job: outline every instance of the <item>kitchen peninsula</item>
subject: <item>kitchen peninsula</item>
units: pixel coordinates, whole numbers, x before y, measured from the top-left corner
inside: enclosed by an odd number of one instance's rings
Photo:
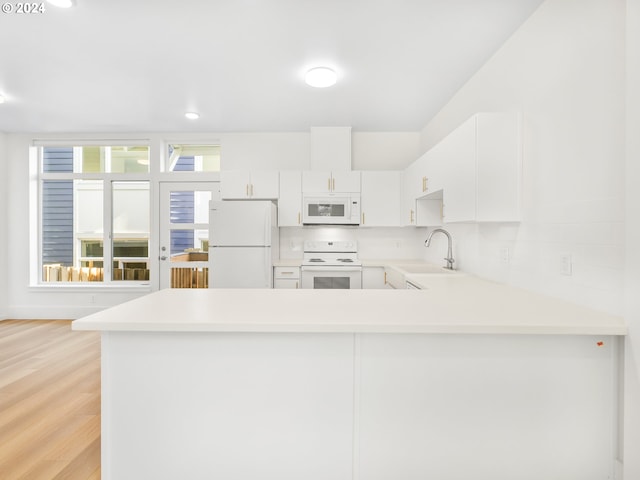
[[[437,478],[442,479],[604,479],[613,474],[619,453],[619,383],[621,339],[627,330],[622,319],[529,292],[465,275],[433,275],[422,282],[423,290],[283,290],[257,289],[163,290],[75,321],[74,330],[102,330],[102,474],[104,479],[308,479],[357,480]]]

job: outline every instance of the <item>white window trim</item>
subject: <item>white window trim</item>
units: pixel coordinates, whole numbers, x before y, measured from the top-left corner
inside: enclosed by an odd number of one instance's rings
[[[125,281],[112,279],[112,261],[113,257],[112,246],[113,237],[112,226],[112,183],[117,182],[148,182],[150,197],[154,192],[151,172],[121,173],[78,173],[42,172],[42,151],[44,147],[74,147],[74,170],[79,170],[78,161],[82,161],[82,146],[148,146],[151,152],[151,143],[147,140],[58,140],[33,140],[29,155],[32,187],[30,201],[30,211],[32,231],[36,231],[38,235],[31,235],[30,250],[32,259],[30,273],[30,287],[35,291],[39,290],[64,289],[68,291],[83,291],[87,289],[107,289],[111,291],[120,290],[130,292],[140,290],[148,292],[151,288],[151,281]],[[103,257],[103,282],[44,282],[42,257],[43,239],[42,224],[43,220],[42,207],[42,185],[45,180],[101,180],[103,184],[103,239],[104,244]],[[152,244],[152,231],[149,231],[149,266],[151,271],[153,265],[151,252]],[[105,170],[110,170],[110,149],[106,149]],[[152,224],[152,211],[150,211],[150,227]],[[79,156],[75,156],[79,149]],[[32,222],[35,217],[37,223]]]

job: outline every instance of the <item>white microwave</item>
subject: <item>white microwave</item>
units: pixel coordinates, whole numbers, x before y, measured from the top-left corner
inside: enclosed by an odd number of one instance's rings
[[[360,225],[360,195],[346,193],[327,196],[303,196],[303,224],[310,225]]]

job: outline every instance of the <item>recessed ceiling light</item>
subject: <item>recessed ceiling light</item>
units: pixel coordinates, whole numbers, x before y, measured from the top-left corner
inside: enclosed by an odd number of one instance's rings
[[[317,67],[311,69],[307,72],[305,77],[305,81],[308,85],[319,88],[323,88],[331,86],[335,84],[337,80],[337,75],[335,71],[327,67]]]
[[[193,120],[198,119],[200,115],[198,113],[194,112],[187,112],[186,114],[185,112],[185,117],[191,120]]]
[[[48,3],[54,6],[61,8],[68,8],[72,7],[74,3],[73,0],[47,0]]]
[[[0,94],[0,104],[4,103],[5,102],[5,98],[4,96]]]

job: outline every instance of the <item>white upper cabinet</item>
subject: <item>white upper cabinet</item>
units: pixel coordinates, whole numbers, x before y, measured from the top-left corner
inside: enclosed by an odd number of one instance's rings
[[[278,171],[253,171],[223,170],[220,174],[221,197],[223,200],[236,199],[278,199],[279,193],[279,175]]]
[[[361,221],[360,226],[369,227],[393,227],[401,225],[401,198],[402,172],[398,171],[361,171]]]
[[[305,194],[347,193],[358,193],[361,191],[360,178],[360,171],[336,171],[332,172],[314,171],[304,171],[302,178],[302,189]]]
[[[457,128],[405,170],[403,210],[403,225],[433,226],[445,223],[468,222],[511,222],[520,220],[521,147],[519,115],[514,113],[478,113]]]
[[[279,173],[280,177],[279,187],[280,191],[278,203],[278,223],[279,227],[302,226],[302,175],[301,171],[282,171]]]
[[[420,170],[420,165],[417,160],[407,167],[403,173],[402,184],[401,226],[415,226],[417,217],[416,208],[416,199],[421,193],[421,189],[418,189],[421,180],[417,180],[422,177]]]
[[[472,117],[453,132],[443,142],[441,164],[445,181],[443,192],[443,223],[466,222],[500,222],[520,220],[520,211],[521,155],[519,119],[518,114],[508,113],[480,113]]]

